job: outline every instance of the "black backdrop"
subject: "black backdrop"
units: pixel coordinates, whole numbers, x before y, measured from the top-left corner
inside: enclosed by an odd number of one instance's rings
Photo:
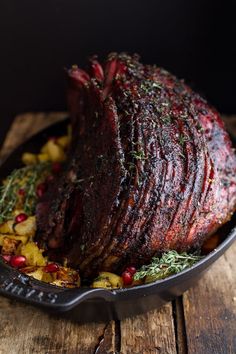
[[[236,73],[235,54],[235,31],[233,1],[183,0],[61,0],[0,0],[0,95],[1,99],[0,112],[0,142],[14,115],[25,111],[54,110],[65,110],[63,66],[77,63],[84,66],[86,57],[94,53],[103,55],[110,51],[120,51],[139,52],[146,63],[155,63],[166,68],[187,81],[194,88],[207,97],[222,113],[236,113],[235,87]]]

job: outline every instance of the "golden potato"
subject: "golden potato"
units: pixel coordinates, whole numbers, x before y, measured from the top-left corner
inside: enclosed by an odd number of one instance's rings
[[[33,266],[26,266],[28,267],[21,268],[21,272],[30,276],[38,280],[43,281],[49,283],[53,281],[54,279],[53,275],[48,273],[46,273],[43,271],[43,267]]]
[[[100,272],[99,275],[100,276],[103,278],[107,278],[110,282],[113,288],[121,288],[123,285],[123,281],[121,277],[113,273],[109,272]]]
[[[20,242],[20,240],[13,239],[8,237],[4,237],[3,239],[1,252],[3,255],[14,254],[16,254],[15,253]]]
[[[58,138],[57,137],[56,143],[64,149],[66,149],[70,142],[70,140],[69,136],[65,135],[66,136],[62,136]]]
[[[72,288],[76,287],[72,285],[68,286],[68,284],[62,280],[57,279],[53,281],[52,280],[51,284],[59,287],[64,287],[68,288],[68,287]]]
[[[41,267],[33,266],[26,266],[28,267],[21,268],[21,272],[23,272],[23,273],[33,277],[38,280],[42,280],[43,276],[43,272]]]
[[[44,154],[48,154],[48,148],[47,144],[48,143],[44,144],[40,150],[41,153]]]
[[[66,156],[62,148],[52,140],[49,140],[47,144],[47,152],[51,161],[56,162],[60,162],[65,161],[66,157]]]
[[[0,246],[3,246],[3,242],[4,238],[6,238],[7,236],[8,239],[15,240],[22,243],[22,244],[26,244],[28,240],[28,236],[11,235],[1,234],[0,234]]]
[[[79,287],[80,283],[80,277],[77,271],[70,268],[64,267],[60,267],[58,271],[57,272],[57,280],[60,280],[64,282],[65,283],[74,283],[78,285]]]
[[[50,161],[50,158],[48,154],[46,153],[41,153],[37,155],[37,157],[40,163],[41,162],[45,162]]]
[[[38,266],[45,266],[46,264],[46,257],[42,257],[44,256],[42,254],[43,250],[40,250],[37,245],[33,242],[29,242],[26,244],[21,246],[20,254],[26,257],[26,263],[27,265]]]
[[[112,289],[112,286],[110,282],[106,279],[100,279],[98,276],[97,280],[95,279],[92,284],[92,288],[103,288]]]
[[[13,226],[15,222],[14,220],[8,220],[8,221],[0,225],[0,233],[5,234],[14,234],[15,232],[13,228]]]
[[[36,217],[34,216],[30,216],[24,221],[20,223],[14,225],[14,229],[16,234],[20,235],[29,236],[33,237],[35,235],[36,229]]]
[[[32,153],[26,152],[24,153],[23,153],[22,157],[22,161],[25,165],[29,165],[36,164],[38,162],[37,155]]]
[[[94,280],[93,284],[92,282],[92,287],[97,288],[101,287],[104,288],[114,288],[112,289],[118,288],[122,288],[123,286],[123,281],[121,277],[113,273],[107,272],[100,272],[98,278]]]

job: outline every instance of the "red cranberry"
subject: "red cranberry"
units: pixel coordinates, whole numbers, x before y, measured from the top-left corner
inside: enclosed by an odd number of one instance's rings
[[[2,255],[2,259],[3,258],[5,262],[9,263],[10,261],[12,256],[10,255]]]
[[[54,162],[52,165],[52,172],[55,174],[60,173],[62,169],[62,165],[58,162]]]
[[[26,220],[28,217],[25,213],[22,213],[18,214],[15,218],[16,223],[20,223]]]
[[[130,266],[126,268],[126,271],[130,273],[132,274],[130,275],[134,275],[136,272],[137,271],[135,267],[134,266]]]
[[[18,190],[18,194],[21,196],[24,196],[25,194],[25,190],[21,188]]]
[[[131,284],[133,280],[133,276],[130,272],[126,271],[125,270],[122,274],[122,277],[124,285],[129,285]]]
[[[47,265],[44,267],[44,272],[49,273],[57,272],[59,270],[59,266],[55,263],[51,263]]]
[[[39,198],[43,196],[46,191],[47,187],[45,183],[42,183],[38,184],[38,185],[36,189],[36,193]]]
[[[26,258],[23,256],[12,256],[10,260],[10,264],[12,267],[19,268],[24,267],[26,264]]]

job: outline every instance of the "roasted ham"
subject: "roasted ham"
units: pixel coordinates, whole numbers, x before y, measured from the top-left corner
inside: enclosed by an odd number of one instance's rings
[[[70,266],[78,267],[83,275],[89,277],[101,270],[118,272],[128,265],[139,266],[149,262],[153,256],[168,250],[187,251],[199,248],[205,240],[223,224],[231,218],[236,206],[236,158],[228,135],[219,114],[200,96],[189,88],[185,83],[161,68],[140,63],[138,56],[112,53],[102,65],[95,57],[91,59],[88,71],[83,71],[74,65],[67,73],[69,85],[68,98],[73,134],[68,163],[63,174],[40,202],[37,209],[38,241],[48,249],[50,254],[54,253],[62,257],[66,257]]]

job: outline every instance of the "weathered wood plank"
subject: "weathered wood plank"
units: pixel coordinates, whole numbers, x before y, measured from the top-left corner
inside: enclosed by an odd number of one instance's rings
[[[236,271],[235,264],[236,244],[234,244],[212,267],[195,287],[186,292],[183,297],[184,310],[186,325],[187,340],[189,353],[194,354],[225,354],[236,353]]]
[[[67,116],[67,112],[52,112],[48,113],[27,113],[17,116],[14,121],[8,132],[1,151],[1,156],[9,154],[11,150],[15,148],[28,138],[42,129],[58,121],[63,120]]]
[[[113,340],[114,336],[113,331],[114,324],[110,323],[108,328],[105,324],[97,324],[93,323],[84,325],[73,323],[68,320],[64,320],[59,318],[55,318],[33,307],[14,302],[0,297],[0,354],[34,354],[51,353],[60,354],[64,353],[75,354],[91,354],[95,352],[97,347],[100,342],[101,338],[105,337],[101,344],[100,349],[96,353],[114,353],[114,345]]]
[[[121,321],[121,354],[145,353],[146,354],[176,354],[176,345],[174,325],[171,302],[159,310],[155,310],[143,315]]]

